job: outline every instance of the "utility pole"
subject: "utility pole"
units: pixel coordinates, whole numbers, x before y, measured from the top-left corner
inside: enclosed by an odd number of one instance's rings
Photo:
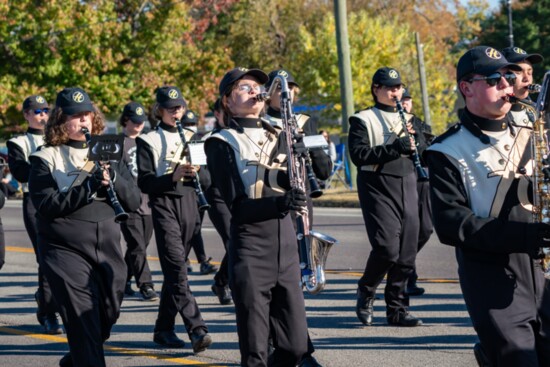
[[[513,26],[512,21],[512,0],[507,0],[508,16],[509,37],[510,48],[511,47],[515,46],[514,45]]]
[[[425,123],[430,126],[432,125],[429,105],[425,67],[424,60],[423,50],[423,46],[420,41],[420,38],[418,32],[415,32],[415,37],[417,53],[418,67],[420,79],[422,102],[424,118]]]
[[[350,58],[349,39],[348,34],[347,17],[346,0],[334,0],[335,21],[338,56],[339,74],[342,111],[342,129],[341,140],[345,147],[346,156],[347,162],[352,162],[349,158],[348,139],[348,133],[349,129],[348,122],[349,117],[354,114],[354,108]],[[355,183],[356,171],[354,164],[348,163],[350,171],[350,187],[354,181]]]

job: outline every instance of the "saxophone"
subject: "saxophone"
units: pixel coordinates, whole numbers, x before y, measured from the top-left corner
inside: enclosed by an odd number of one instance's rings
[[[325,270],[326,259],[332,246],[337,243],[336,239],[310,229],[308,210],[305,207],[303,211],[296,212],[296,220],[297,238],[300,261],[301,277],[302,286],[311,294],[316,294],[322,291],[326,283]],[[300,189],[306,193],[306,180],[313,174],[307,170],[308,161],[306,157],[295,155],[292,147],[298,133],[298,125],[295,116],[292,111],[292,104],[287,81],[284,76],[277,75],[267,93],[258,97],[264,100],[275,93],[280,85],[281,95],[281,113],[286,141],[287,151],[288,174],[291,187]]]
[[[532,157],[533,167],[533,222],[550,223],[550,148],[548,142],[548,132],[546,128],[546,110],[550,102],[550,71],[547,71],[543,80],[542,86],[536,85],[539,93],[536,103],[534,103],[529,100],[522,100],[510,95],[508,98],[511,103],[521,105],[533,114],[535,118],[531,140]],[[541,260],[545,278],[550,279],[550,248],[543,248],[544,258]]]

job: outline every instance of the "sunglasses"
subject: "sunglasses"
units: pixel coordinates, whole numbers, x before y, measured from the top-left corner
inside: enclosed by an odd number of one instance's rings
[[[492,87],[496,85],[500,82],[501,78],[503,78],[507,81],[509,85],[514,85],[517,78],[516,74],[512,72],[508,72],[504,74],[503,74],[499,72],[496,72],[488,76],[471,78],[467,81],[470,83],[474,81],[483,80],[490,86]]]
[[[44,108],[42,109],[36,109],[34,110],[34,114],[37,115],[41,114],[42,112],[46,114],[48,114],[50,110],[49,108]]]
[[[237,85],[236,88],[237,89],[246,93],[250,93],[251,90],[255,90],[258,94],[259,93],[263,91],[263,86],[257,85],[257,84],[253,86],[249,84],[239,84],[241,85]]]

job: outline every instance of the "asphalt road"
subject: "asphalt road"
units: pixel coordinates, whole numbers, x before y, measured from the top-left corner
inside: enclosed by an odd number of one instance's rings
[[[425,321],[423,326],[414,328],[391,327],[386,324],[382,283],[378,295],[380,300],[375,302],[375,320],[373,326],[365,327],[357,320],[354,310],[357,281],[363,270],[370,248],[359,209],[327,208],[315,208],[314,229],[338,239],[339,243],[332,248],[327,263],[327,286],[323,292],[314,296],[306,294],[306,304],[310,334],[316,347],[315,357],[324,367],[357,366],[476,366],[472,348],[477,339],[471,326],[457,281],[456,265],[453,248],[439,244],[435,235],[418,256],[417,265],[421,286],[426,288],[426,295],[411,298],[411,312]],[[194,261],[194,271],[190,277],[190,284],[214,340],[212,347],[204,353],[193,355],[181,320],[177,320],[177,333],[188,344],[182,349],[159,349],[152,341],[152,333],[159,302],[144,302],[135,297],[128,297],[123,302],[121,316],[106,344],[107,366],[239,366],[239,355],[233,306],[221,306],[211,292],[212,275],[198,275],[198,264]],[[0,212],[4,227],[7,246],[6,264],[0,272],[0,366],[57,366],[60,358],[68,349],[65,336],[43,335],[34,315],[36,308],[33,296],[37,286],[35,258],[21,218],[21,202],[10,200]],[[207,253],[217,263],[224,254],[221,241],[206,217],[203,232]],[[161,288],[162,278],[154,240],[149,247],[150,262],[157,291]]]

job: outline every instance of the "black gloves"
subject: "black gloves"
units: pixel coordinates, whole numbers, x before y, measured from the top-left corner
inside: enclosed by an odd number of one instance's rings
[[[301,156],[306,154],[308,149],[306,147],[302,139],[301,141],[298,141],[292,145],[293,151],[296,156]]]
[[[413,153],[414,150],[411,144],[410,138],[407,136],[408,137],[404,137],[396,139],[393,144],[394,148],[401,154],[403,154],[407,155]]]
[[[292,189],[288,191],[282,196],[277,198],[277,205],[278,209],[281,213],[286,212],[290,210],[298,211],[307,206],[307,198],[305,193],[301,190],[296,188],[292,188]]]

